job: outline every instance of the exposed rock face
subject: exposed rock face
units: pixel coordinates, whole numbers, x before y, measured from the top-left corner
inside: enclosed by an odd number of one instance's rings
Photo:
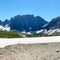
[[[4,48],[0,48],[0,60],[60,60],[60,43],[45,43],[41,44],[20,44],[8,46]]]
[[[59,17],[53,18],[45,27],[45,29],[49,30],[50,29],[55,29],[60,28],[60,15]]]
[[[10,19],[9,24],[9,25],[11,29],[11,30],[15,31],[13,30],[20,31],[26,31],[27,32],[32,31],[36,31],[42,29],[42,25],[43,26],[48,23],[48,22],[43,19],[42,17],[38,16],[35,17],[34,15],[24,15],[20,16],[22,15],[16,15],[18,16],[14,16],[14,17]]]
[[[44,19],[42,17],[38,16],[35,17],[34,15],[17,15],[8,20],[6,19],[5,21],[1,21],[0,19],[0,25],[5,26],[5,25],[9,25],[11,29],[11,30],[16,31],[21,31],[19,32],[26,31],[27,32],[32,31],[36,31],[42,29],[44,25],[46,25],[48,22]]]

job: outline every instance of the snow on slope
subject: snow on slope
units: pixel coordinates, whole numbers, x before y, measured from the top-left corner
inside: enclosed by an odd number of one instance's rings
[[[49,24],[46,24],[42,27],[45,27]]]
[[[60,29],[58,28],[56,29],[48,30],[47,33],[49,35],[51,35],[57,32],[60,33]]]
[[[4,26],[0,25],[0,30],[4,31],[7,30],[5,31],[10,31],[10,27],[8,25]]]
[[[40,37],[28,38],[16,38],[15,39],[13,38],[11,39],[5,38],[6,39],[0,38],[0,48],[10,45],[19,44],[17,43],[26,44],[39,43],[45,43],[56,42],[60,42],[60,36],[53,36],[51,37]]]
[[[48,31],[48,35],[50,35],[56,32],[58,30],[56,29],[52,30],[50,30]]]

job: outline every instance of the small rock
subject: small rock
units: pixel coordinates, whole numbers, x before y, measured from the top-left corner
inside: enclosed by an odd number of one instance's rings
[[[56,51],[58,54],[59,50],[59,49],[57,49]]]

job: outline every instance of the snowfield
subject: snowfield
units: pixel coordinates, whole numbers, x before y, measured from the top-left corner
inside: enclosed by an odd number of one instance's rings
[[[54,36],[50,37],[40,37],[28,38],[9,38],[11,39],[5,38],[0,38],[0,48],[10,45],[18,44],[18,43],[22,44],[26,44],[39,43],[47,43],[56,42],[60,42],[60,36]]]

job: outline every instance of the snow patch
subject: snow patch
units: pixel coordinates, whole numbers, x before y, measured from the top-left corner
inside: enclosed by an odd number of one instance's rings
[[[46,24],[42,27],[45,27],[49,24]]]
[[[17,43],[26,44],[39,43],[47,43],[56,42],[60,42],[60,36],[54,36],[50,37],[40,37],[28,38],[14,38],[8,39],[4,38],[6,39],[0,38],[0,48],[10,45],[19,44]]]
[[[0,25],[0,30],[4,31],[7,30],[5,31],[10,31],[10,27],[8,25],[4,26]]]

